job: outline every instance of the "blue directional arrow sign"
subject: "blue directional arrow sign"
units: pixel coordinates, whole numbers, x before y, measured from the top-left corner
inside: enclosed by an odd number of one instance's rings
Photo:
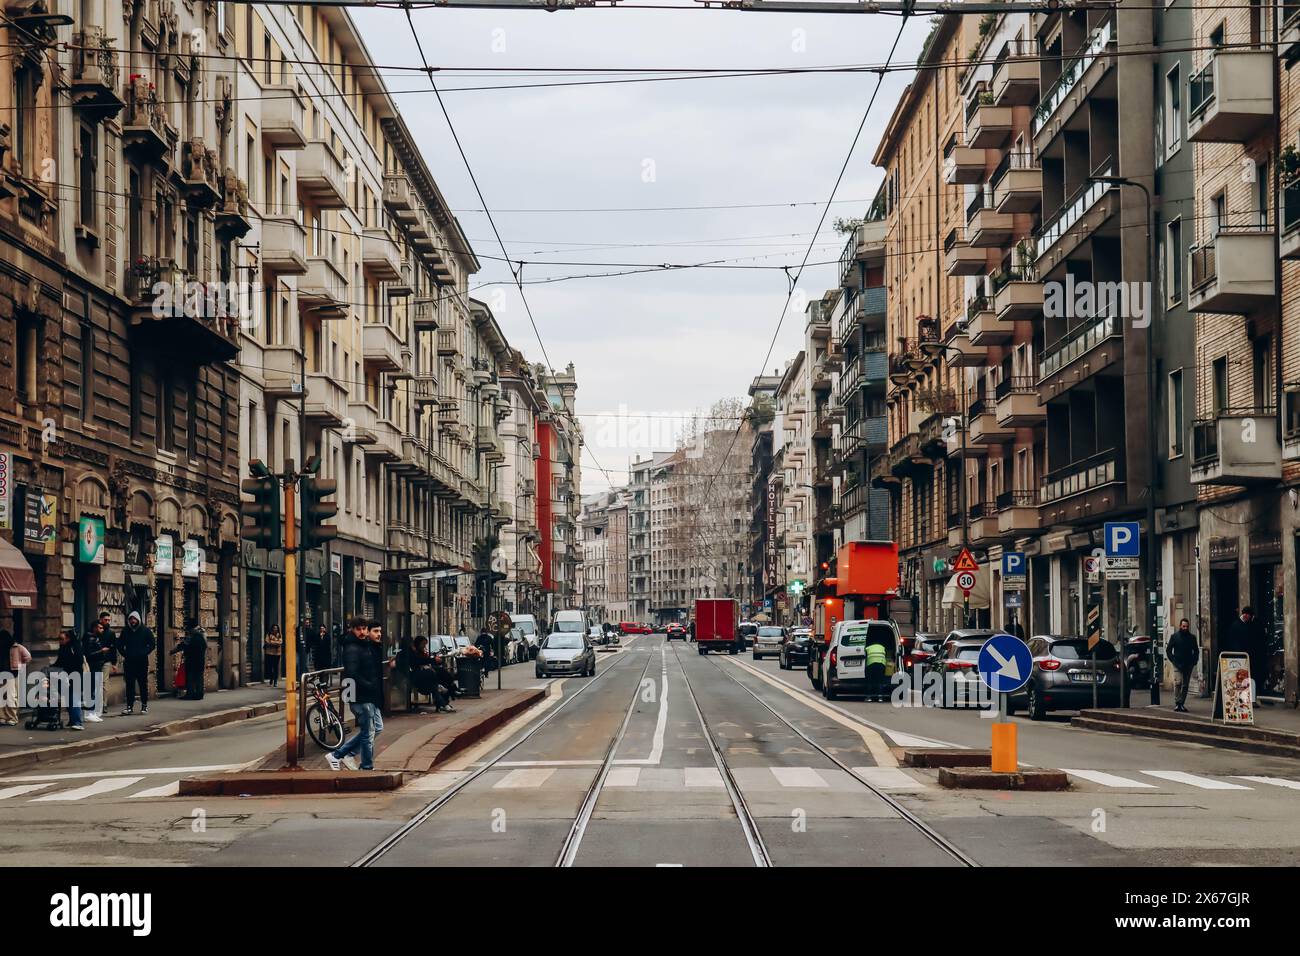
[[[1029,679],[1032,667],[1032,657],[1025,642],[1010,634],[998,634],[990,638],[982,647],[977,664],[980,678],[996,693],[1009,693],[1020,689]]]

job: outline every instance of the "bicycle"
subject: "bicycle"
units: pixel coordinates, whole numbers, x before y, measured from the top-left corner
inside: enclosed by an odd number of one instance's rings
[[[345,737],[343,720],[329,695],[325,684],[318,680],[311,682],[308,692],[314,700],[308,705],[305,717],[307,731],[312,740],[319,746],[327,750],[333,750],[341,745]]]

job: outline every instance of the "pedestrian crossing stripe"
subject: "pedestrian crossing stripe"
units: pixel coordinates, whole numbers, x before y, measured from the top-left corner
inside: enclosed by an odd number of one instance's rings
[[[1185,784],[1202,789],[1211,790],[1248,790],[1253,789],[1242,785],[1200,776],[1180,771],[1140,771],[1144,774],[1173,782]]]
[[[1066,774],[1104,786],[1115,788],[1135,788],[1156,789],[1156,785],[1101,771],[1070,769],[1062,769]]]

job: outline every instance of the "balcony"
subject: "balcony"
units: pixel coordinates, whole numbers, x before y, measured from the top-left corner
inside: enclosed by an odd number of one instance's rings
[[[873,255],[882,253],[886,234],[886,224],[883,218],[873,218],[870,213],[863,222],[859,223],[846,242],[840,257],[840,284],[843,288],[854,290],[860,288],[861,278],[861,271],[858,267],[859,262]]]
[[[1014,39],[1004,43],[995,60],[991,88],[993,104],[997,106],[1025,106],[1031,104],[1038,97],[1040,84],[1039,75],[1038,49],[1035,41]]]
[[[307,391],[305,403],[305,415],[307,419],[325,427],[337,427],[343,425],[348,416],[347,391],[344,386],[325,373],[321,372],[308,372],[307,377]]]
[[[453,400],[443,399],[440,403],[438,411],[438,424],[441,429],[448,430],[458,429],[460,422],[460,402]]]
[[[312,204],[322,209],[338,209],[347,207],[347,185],[342,164],[327,141],[314,140],[308,143],[297,162],[296,174],[299,193],[308,197]]]
[[[223,241],[241,239],[251,231],[253,224],[249,214],[247,185],[228,167],[222,179],[221,197],[214,215],[214,228],[216,236]]]
[[[401,458],[401,434],[396,425],[390,420],[383,417],[378,417],[375,422],[374,429],[375,441],[363,447],[363,453],[367,458],[385,462],[392,462]]]
[[[882,286],[871,286],[863,289],[853,300],[853,314],[857,322],[869,331],[880,331],[885,330],[887,306],[887,290]]]
[[[1072,252],[1084,239],[1103,224],[1116,210],[1118,202],[1102,202],[1116,190],[1112,183],[1089,180],[1082,182],[1055,213],[1045,218],[1035,237],[1033,250],[1038,274],[1044,276],[1053,264]],[[1112,176],[1115,172],[1114,162],[1108,159],[1094,171],[1094,176]],[[1081,229],[1074,231],[1076,224],[1081,224]]]
[[[261,217],[260,255],[263,275],[267,278],[289,275],[302,276],[308,272],[306,257],[306,228],[293,217]]]
[[[477,430],[477,450],[483,453],[489,462],[504,462],[504,450],[501,437],[493,426],[479,426]]]
[[[864,449],[875,452],[883,450],[888,441],[888,426],[886,416],[867,416],[847,425],[842,429],[839,440],[839,447],[842,455],[848,456]]]
[[[342,435],[343,442],[363,446],[375,444],[377,439],[378,410],[372,405],[365,402],[348,402],[348,415]]]
[[[1039,492],[1040,507],[1048,506],[1066,498],[1124,480],[1123,472],[1116,449],[1108,449],[1049,473],[1041,482]],[[1046,523],[1056,523],[1048,517]]]
[[[101,27],[87,26],[83,31],[73,36],[70,96],[73,107],[81,113],[96,122],[113,119],[120,113],[125,104],[120,92],[120,78],[117,53],[110,38]]]
[[[206,147],[202,138],[195,137],[182,143],[180,170],[181,189],[189,206],[199,209],[208,209],[221,199],[221,183],[218,171],[218,153]]]
[[[1247,226],[1243,227],[1223,227],[1220,232],[1206,243],[1189,249],[1188,311],[1243,315],[1272,306],[1276,297],[1273,232],[1269,226]]]
[[[1037,210],[1041,204],[1042,194],[1042,170],[1031,151],[1013,151],[1007,153],[998,164],[991,176],[989,182],[992,195],[992,204],[998,213],[1031,213]]]
[[[1280,30],[1278,50],[1288,68],[1300,58],[1300,0],[1281,0],[1281,15],[1282,21]]]
[[[344,277],[332,260],[325,256],[310,256],[307,260],[307,269],[298,284],[297,301],[300,308],[310,311],[322,320],[341,319],[346,317],[350,310],[347,287]]]
[[[999,213],[990,203],[985,190],[982,186],[966,209],[966,234],[969,245],[977,248],[1004,247],[1010,243],[1015,225],[1014,218],[1011,214]]]
[[[1277,412],[1275,408],[1226,409],[1213,418],[1195,421],[1192,425],[1192,455],[1190,479],[1193,484],[1248,486],[1262,482],[1272,484],[1281,480],[1282,473],[1281,458],[1282,451],[1277,438]]]
[[[949,145],[944,155],[943,171],[944,183],[951,185],[980,183],[984,181],[987,165],[987,153],[985,149],[962,145],[953,141]]]
[[[1003,270],[991,276],[989,285],[994,293],[993,309],[1000,323],[1035,320],[1042,316],[1044,305],[1044,284],[1036,278],[1032,268],[1025,267],[1020,269]]]
[[[143,75],[134,76],[126,89],[125,108],[122,118],[122,149],[130,156],[146,161],[156,161],[170,154],[176,138],[168,125],[166,111],[161,103],[154,85]]]
[[[1039,380],[1041,386],[1080,359],[1090,354],[1109,340],[1113,340],[1115,348],[1101,355],[1091,371],[1098,371],[1121,358],[1123,327],[1121,320],[1116,315],[1107,314],[1088,319],[1045,348],[1039,362]]]
[[[383,194],[383,204],[400,222],[409,223],[419,220],[422,210],[419,198],[412,188],[406,175],[401,173],[384,175]]]
[[[229,361],[239,354],[239,318],[236,303],[226,301],[207,286],[194,281],[168,258],[147,258],[131,266],[131,297],[136,304],[130,315],[132,333],[139,336],[136,341],[169,357],[184,355],[197,364]]]
[[[307,145],[305,118],[305,105],[295,83],[265,86],[260,101],[262,138],[264,143],[278,150],[303,150]]]
[[[404,344],[393,328],[385,323],[366,323],[362,329],[363,359],[366,364],[381,372],[398,372],[405,367],[403,355]]]
[[[438,325],[437,309],[438,299],[421,297],[414,300],[410,314],[413,326],[416,332],[438,330]]]
[[[954,420],[955,427],[945,432],[945,451],[948,458],[953,459],[966,459],[987,458],[990,446],[985,444],[976,444],[972,442],[961,418],[957,416]]]
[[[1209,62],[1188,81],[1188,139],[1194,142],[1214,142],[1247,143],[1272,127],[1274,110],[1273,87],[1276,60],[1271,50],[1221,49],[1212,53]]]
[[[264,346],[262,352],[261,373],[263,394],[270,398],[286,399],[297,398],[301,391],[299,386],[302,364],[302,356],[300,350],[291,345]]]
[[[459,335],[457,328],[437,329],[437,341],[436,346],[437,354],[441,356],[454,356],[460,353]]]
[[[1034,426],[1046,422],[1046,409],[1041,403],[1035,380],[1030,376],[1014,376],[1000,381],[995,390],[996,409],[995,413],[999,424],[1010,428]]]
[[[1104,73],[1113,65],[1113,58],[1109,52],[1116,39],[1113,19],[1108,19],[1093,31],[1079,52],[1064,64],[1056,81],[1042,93],[1030,125],[1036,139],[1045,131],[1053,135],[1088,93],[1094,89]],[[1081,84],[1086,76],[1089,81]]]
[[[385,229],[364,229],[362,241],[362,267],[369,275],[381,281],[397,281],[403,279],[403,261],[397,245]]]
[[[1038,506],[1038,495],[1037,491],[1010,491],[999,494],[996,499],[998,531],[1003,537],[1033,532],[1040,530],[1040,512]]]
[[[896,476],[900,477],[924,474],[933,468],[933,461],[921,451],[919,433],[912,433],[903,437],[891,447],[887,455],[890,471]]]
[[[987,297],[983,295],[977,295],[968,302],[965,324],[965,331],[972,345],[984,347],[1000,345],[1010,341],[1013,337],[1014,330],[1012,326],[1000,322]]]
[[[417,376],[412,379],[411,388],[412,400],[417,407],[435,406],[440,403],[440,397],[438,393],[438,381],[436,376],[426,374]]]
[[[983,398],[978,398],[971,403],[969,414],[969,443],[977,445],[1000,445],[1015,439],[1015,429],[999,423],[996,411],[996,407]]]
[[[971,246],[957,229],[953,229],[944,240],[945,259],[945,272],[950,277],[983,275],[988,267],[988,255],[985,249]]]
[[[966,141],[968,146],[981,149],[1001,147],[1009,137],[1014,127],[1014,111],[1012,107],[994,105],[991,93],[980,93],[973,109],[968,106],[966,126]]]
[[[968,510],[967,536],[970,544],[978,546],[990,544],[998,540],[1000,536],[999,520],[996,504],[992,501],[973,503]]]

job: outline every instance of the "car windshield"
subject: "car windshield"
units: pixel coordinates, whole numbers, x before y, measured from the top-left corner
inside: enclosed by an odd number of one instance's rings
[[[457,636],[455,639],[455,643],[460,647],[465,647],[469,646],[469,641],[468,637],[464,636]]]
[[[933,639],[924,639],[917,641],[916,648],[919,650],[932,653],[936,652],[943,642],[943,638],[935,638]]]
[[[769,626],[765,627],[760,627],[757,632],[758,636],[763,637],[778,637],[782,636],[783,630],[781,627],[775,626]]]
[[[546,645],[546,649],[580,649],[583,645],[581,636],[575,636],[567,634],[556,633],[547,638]]]
[[[811,641],[811,635],[807,632],[800,633],[796,632],[793,636],[793,640],[798,643],[806,643]]]
[[[1057,658],[1065,660],[1092,660],[1092,653],[1087,650],[1087,643],[1084,638],[1077,641],[1063,641],[1052,643],[1048,649],[1048,653]],[[1116,650],[1109,642],[1102,640],[1097,643],[1095,649],[1098,661],[1107,661],[1116,658]]]
[[[740,634],[750,635],[758,632],[759,630],[757,626],[752,624],[742,624],[740,627]]]
[[[582,633],[584,629],[583,622],[572,620],[557,621],[553,630],[560,633]]]
[[[535,634],[536,628],[535,622],[529,621],[520,621],[515,624],[515,626],[526,635]]]

